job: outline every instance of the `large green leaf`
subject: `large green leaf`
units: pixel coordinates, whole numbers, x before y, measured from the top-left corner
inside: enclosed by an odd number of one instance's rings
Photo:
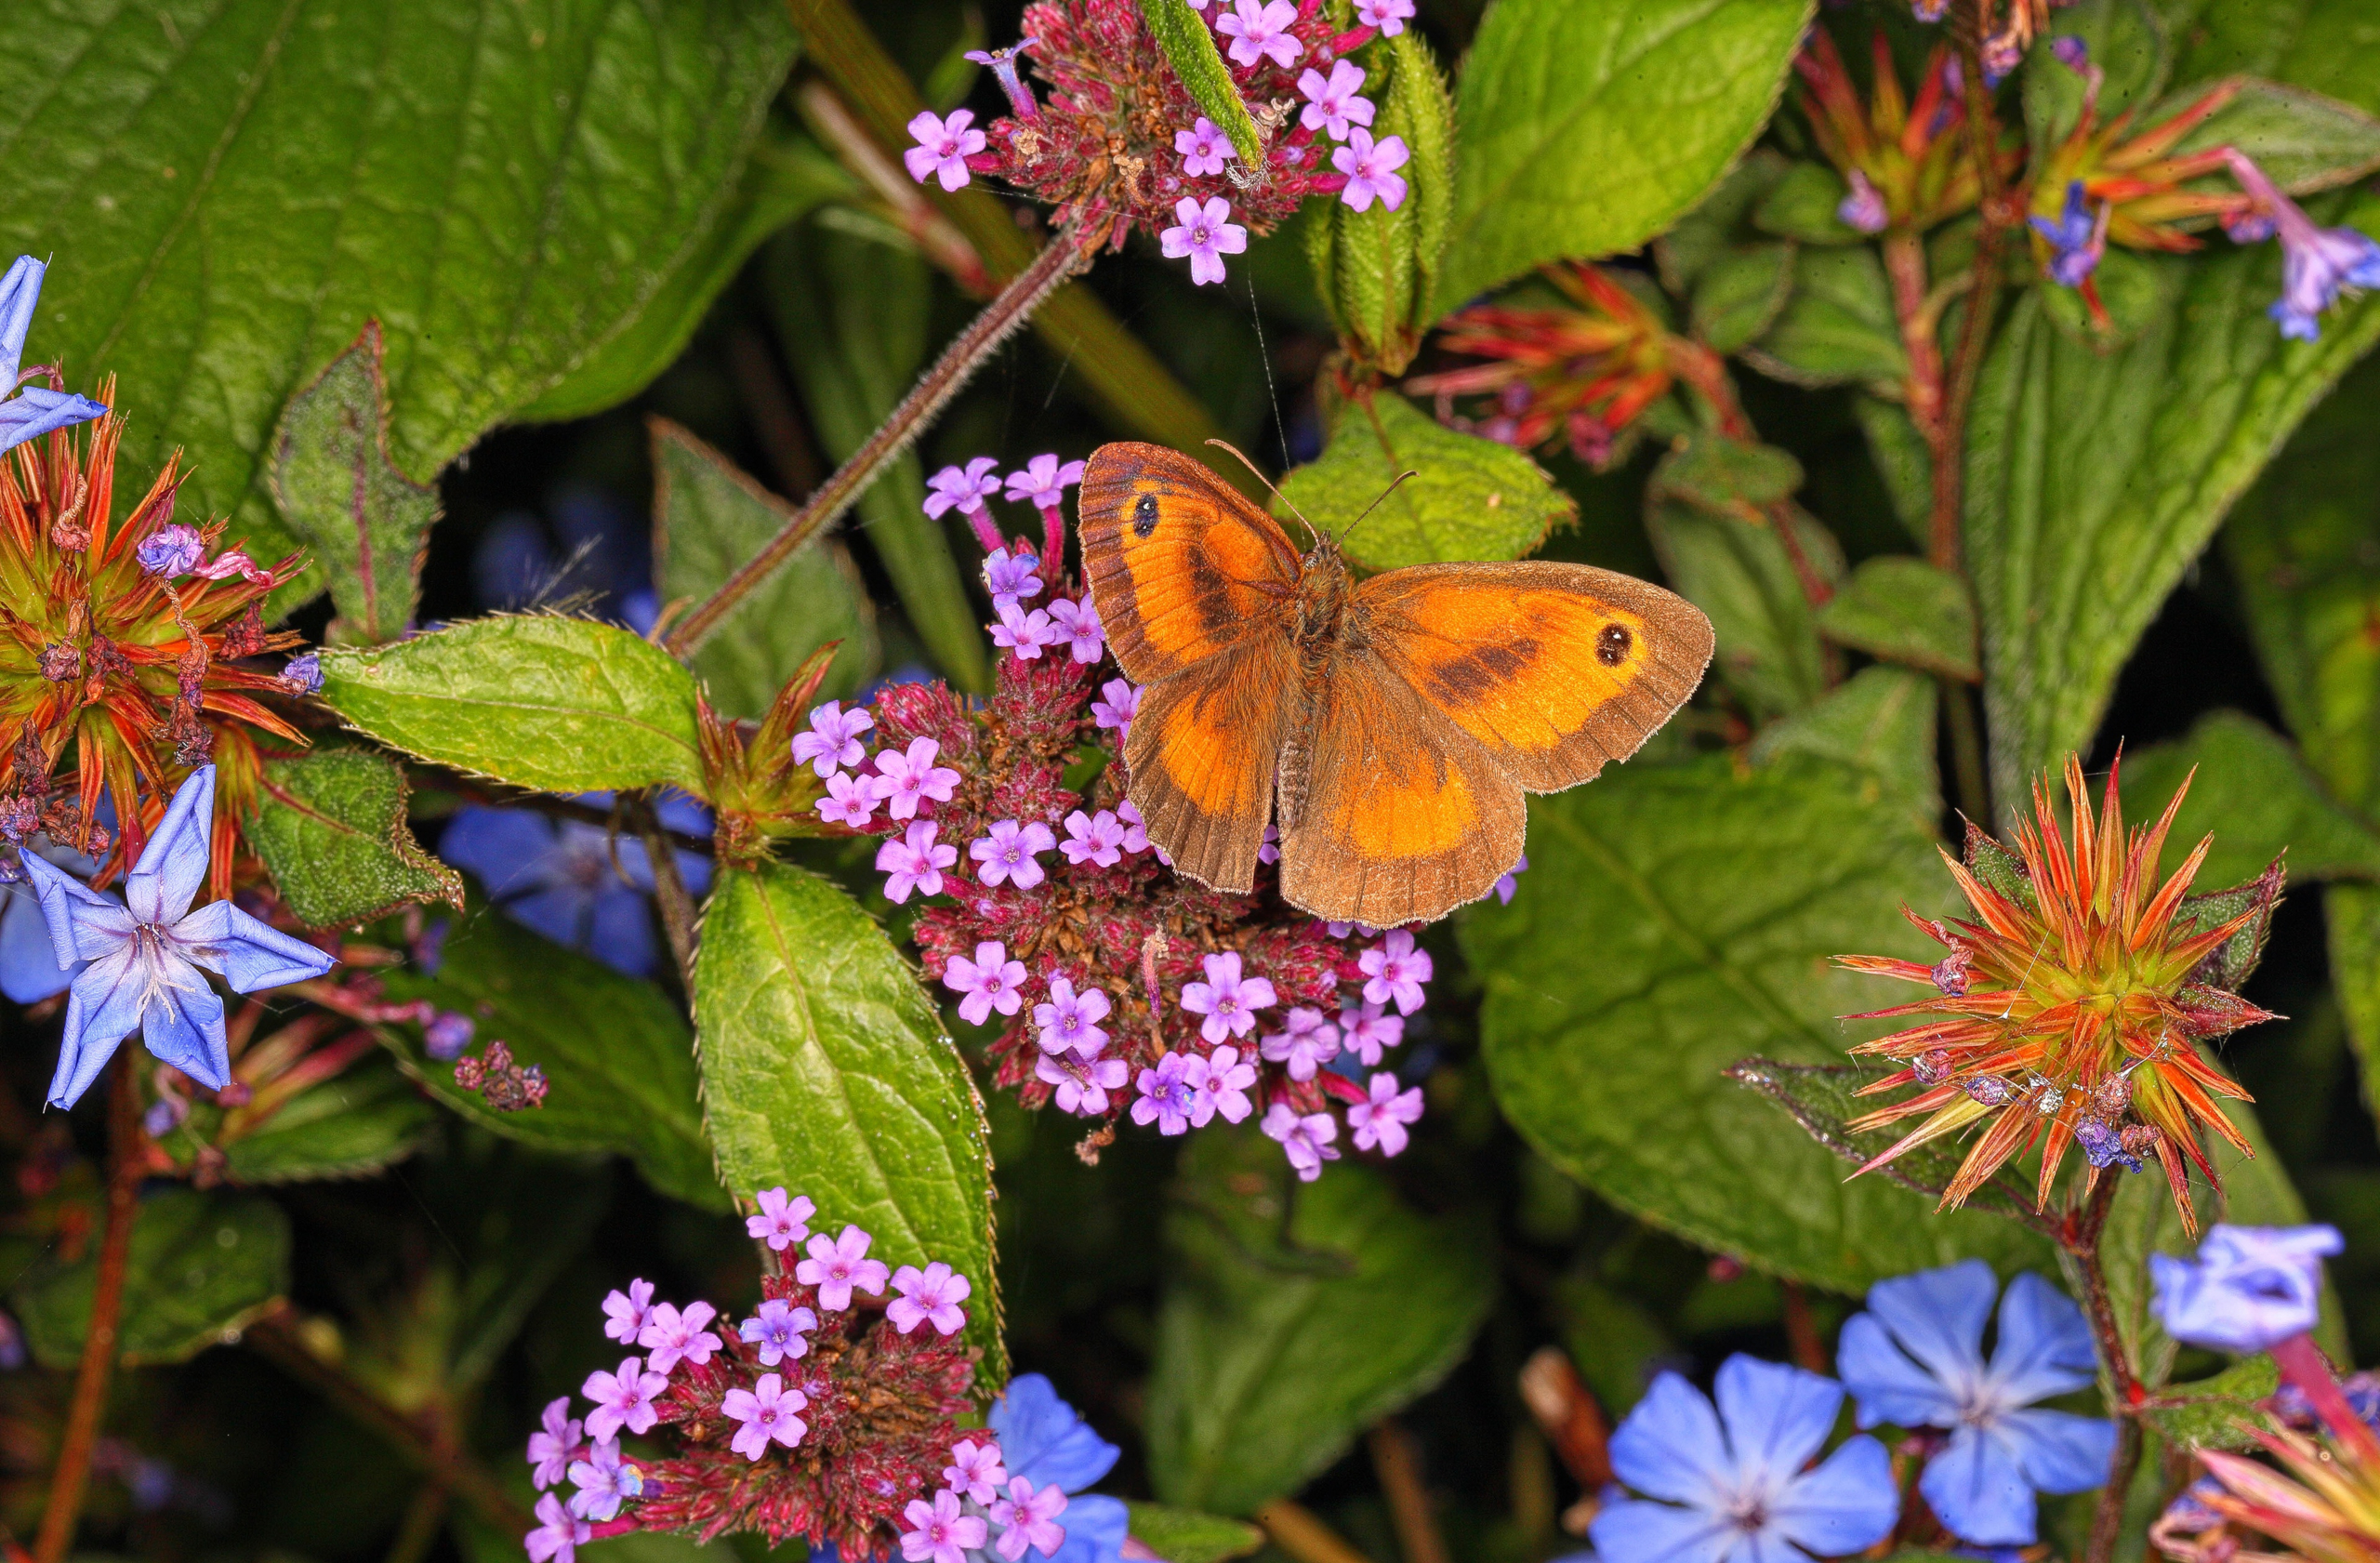
[[[894,1266],[944,1261],[971,1279],[967,1340],[986,1353],[977,1384],[987,1395],[1007,1378],[994,1265],[991,1168],[984,1106],[931,998],[881,930],[840,888],[795,866],[770,864],[721,874],[705,919],[694,987],[706,1119],[725,1182],[742,1199],[778,1185],[814,1200],[826,1231],[855,1222],[875,1236],[871,1254]]]
[[[619,627],[583,619],[534,615],[495,616],[467,621],[386,646],[323,654],[323,698],[358,729],[400,750],[451,768],[525,788],[565,793],[671,784],[699,795],[704,786],[695,729],[695,684],[692,675],[661,648]]]
[[[1265,1543],[1263,1532],[1239,1520],[1151,1503],[1130,1502],[1130,1534],[1167,1563],[1223,1563],[1255,1551]]]
[[[1932,830],[1942,815],[1936,749],[1937,685],[1932,678],[1902,667],[1871,666],[1858,672],[1811,707],[1767,725],[1756,735],[1750,751],[1757,764],[1792,754],[1813,756],[1865,772],[1873,783],[1862,786],[1862,798],[1892,799],[1905,808],[1921,828]]]
[[[2186,83],[2235,73],[2249,73],[2307,86],[2374,113],[2380,113],[2380,48],[2375,48],[2372,12],[2362,0],[2163,0],[2158,7],[2178,46],[2180,57],[2173,79]]]
[[[481,907],[447,934],[435,974],[399,969],[385,974],[388,997],[398,1003],[423,1000],[474,1021],[473,1053],[500,1039],[519,1064],[543,1068],[549,1087],[541,1106],[502,1113],[455,1080],[452,1064],[430,1058],[413,1027],[395,1043],[399,1065],[444,1104],[478,1124],[536,1147],[561,1152],[611,1152],[628,1155],[655,1189],[712,1210],[726,1207],[701,1119],[692,1037],[677,1007],[655,987],[551,943],[499,913]]]
[[[377,318],[387,335],[391,452],[403,470],[427,481],[490,427],[562,385],[673,293],[734,202],[746,155],[796,47],[786,8],[771,0],[617,4],[611,0],[169,0],[136,10],[39,0],[12,13],[11,45],[0,60],[0,133],[13,172],[0,201],[0,246],[55,258],[31,353],[66,362],[76,378],[115,371],[130,468],[150,471],[178,444],[193,457],[186,496],[268,557],[288,546],[264,490],[263,449],[287,399]]]
[[[1974,1212],[1934,1215],[1922,1199],[1873,1176],[1846,1182],[1843,1164],[1721,1071],[1752,1053],[1789,1062],[1841,1063],[1848,1034],[1834,1017],[1896,1000],[1880,984],[1831,967],[1837,953],[1921,954],[1921,942],[1898,915],[1904,901],[1926,916],[1950,912],[1956,896],[1928,836],[1902,803],[1863,790],[1860,773],[1800,759],[1742,773],[1721,754],[1681,766],[1627,769],[1595,785],[1532,802],[1531,869],[1509,908],[1482,905],[1463,924],[1464,944],[1485,984],[1482,1043],[1504,1113],[1543,1156],[1619,1205],[1708,1247],[1833,1290],[1858,1293],[1876,1279],[1979,1253],[2004,1265],[2046,1260],[2041,1243],[2022,1227]]]
[[[1160,1313],[1147,1419],[1151,1471],[1165,1500],[1239,1515],[1295,1490],[1338,1457],[1359,1431],[1432,1387],[1461,1357],[1493,1297],[1494,1260],[1481,1222],[1423,1217],[1406,1208],[1370,1168],[1341,1161],[1310,1185],[1296,1183],[1276,1145],[1247,1129],[1227,1133],[1218,1126],[1202,1133],[1185,1154],[1166,1227],[1173,1262]]]
[[[1828,639],[1888,661],[1970,681],[1977,678],[1974,603],[1963,579],[1921,560],[1901,556],[1882,556],[1864,561],[1818,615],[1818,628]]]
[[[1744,150],[1768,118],[1812,11],[1805,0],[1645,0],[1626,5],[1581,5],[1573,0],[1502,0],[1488,11],[1473,44],[1458,89],[1459,153],[1456,210],[1436,296],[1440,313],[1548,259],[1599,257],[1638,246],[1693,206]]]
[[[290,1236],[287,1219],[272,1200],[256,1195],[198,1192],[176,1186],[144,1199],[136,1209],[121,1314],[120,1359],[130,1365],[178,1362],[219,1341],[271,1305],[286,1288]],[[94,1303],[99,1239],[95,1232],[78,1263],[43,1262],[14,1289],[11,1298],[35,1359],[51,1368],[72,1368],[79,1358]]]
[[[2356,303],[2327,317],[2318,343],[2284,342],[2264,311],[2278,290],[2279,253],[2269,245],[2154,263],[2166,300],[2128,345],[2102,353],[2051,327],[2036,294],[2015,307],[1983,370],[1969,430],[1966,522],[1970,563],[1981,614],[1995,795],[2005,807],[2025,795],[2026,777],[2090,745],[2118,673],[2133,646],[2229,507],[2311,405],[2380,334],[2380,302]],[[2380,222],[2380,199],[2364,198],[2344,216],[2368,228]]]
[[[761,587],[745,598],[693,661],[715,709],[731,717],[759,719],[808,655],[829,642],[841,642],[821,689],[826,695],[847,695],[876,674],[880,659],[872,605],[850,556],[839,539],[813,537]],[[795,511],[681,427],[656,417],[651,426],[655,483],[654,538],[656,586],[663,601],[707,598],[790,521]]]
[[[408,903],[443,901],[459,911],[464,900],[459,876],[416,842],[406,820],[406,788],[401,769],[382,754],[354,748],[323,748],[307,754],[266,762],[255,810],[244,824],[244,837],[264,862],[290,912],[310,928],[334,928],[371,920]]]
[[[1443,427],[1395,393],[1381,391],[1345,405],[1329,444],[1318,459],[1286,475],[1280,492],[1316,529],[1342,534],[1377,500],[1379,504],[1345,539],[1347,553],[1368,566],[1383,569],[1421,563],[1513,560],[1539,547],[1553,525],[1575,516],[1575,504],[1527,455],[1492,441]],[[1401,473],[1417,473],[1382,498]]]
[[[2175,821],[2168,867],[2210,832],[2215,840],[2194,882],[2202,891],[2224,888],[2251,880],[2284,851],[2292,882],[2341,878],[2380,881],[2380,836],[2364,818],[2332,800],[2288,741],[2253,719],[2233,711],[2217,710],[2202,719],[2186,738],[2125,756],[2121,769],[2129,815],[2137,819],[2153,817],[2186,776],[2195,772],[2189,793]]]

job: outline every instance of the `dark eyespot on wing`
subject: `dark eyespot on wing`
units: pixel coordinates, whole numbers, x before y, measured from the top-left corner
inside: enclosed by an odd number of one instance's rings
[[[1158,523],[1159,506],[1155,494],[1144,493],[1137,499],[1134,505],[1132,525],[1135,536],[1144,540],[1153,534]]]
[[[1633,641],[1632,632],[1624,626],[1614,624],[1606,627],[1599,634],[1595,649],[1598,659],[1606,667],[1618,667],[1626,659]]]

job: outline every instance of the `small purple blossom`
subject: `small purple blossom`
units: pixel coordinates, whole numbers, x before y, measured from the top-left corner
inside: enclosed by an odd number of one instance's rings
[[[931,1503],[919,1499],[908,1502],[904,1515],[910,1529],[900,1535],[902,1552],[906,1563],[965,1563],[967,1553],[984,1548],[988,1533],[985,1518],[963,1514],[959,1497],[947,1490],[935,1493]]]
[[[1028,35],[1009,47],[994,51],[969,50],[963,57],[969,60],[990,68],[1008,100],[1015,116],[1022,121],[1039,117],[1039,105],[1029,85],[1023,80],[1018,63],[1020,56],[1038,41]]]
[[[1285,1031],[1263,1038],[1262,1055],[1268,1061],[1285,1064],[1290,1079],[1302,1082],[1313,1080],[1320,1066],[1339,1056],[1342,1045],[1338,1028],[1329,1023],[1318,1010],[1298,1006],[1288,1011]]]
[[[615,1289],[603,1299],[602,1307],[607,1317],[603,1333],[623,1344],[633,1344],[651,1319],[654,1283],[638,1278],[632,1280],[626,1294]]]
[[[637,1341],[649,1351],[648,1366],[654,1373],[670,1373],[681,1359],[701,1366],[723,1344],[720,1336],[706,1328],[716,1316],[716,1309],[707,1302],[695,1301],[681,1311],[669,1303],[657,1304]]]
[[[2072,35],[2062,35],[2052,41],[2051,52],[2057,60],[2078,73],[2085,72],[2088,66],[2088,47],[2083,38]]]
[[[807,1221],[815,1212],[814,1202],[805,1196],[788,1198],[786,1190],[781,1186],[758,1192],[759,1213],[745,1218],[748,1237],[765,1241],[770,1249],[780,1252],[811,1235]]]
[[[1091,710],[1098,729],[1116,731],[1119,744],[1128,736],[1130,722],[1137,714],[1144,688],[1123,679],[1108,680],[1102,687],[1102,697],[1092,700]]]
[[[424,1028],[424,1048],[429,1056],[442,1062],[453,1062],[469,1046],[475,1033],[475,1024],[469,1016],[453,1011],[441,1011],[436,1013]]]
[[[946,1263],[932,1262],[922,1270],[906,1265],[892,1274],[892,1286],[900,1294],[887,1307],[887,1317],[902,1334],[911,1333],[920,1322],[931,1323],[938,1333],[947,1337],[962,1329],[967,1318],[961,1305],[972,1292],[968,1278],[954,1271]]]
[[[1136,805],[1127,799],[1119,801],[1116,812],[1118,821],[1124,826],[1125,831],[1122,846],[1128,855],[1152,849],[1146,832],[1145,822]],[[1133,694],[1136,704],[1138,692],[1137,688]]]
[[[1038,1044],[1046,1053],[1072,1053],[1086,1061],[1096,1056],[1105,1045],[1109,1034],[1096,1024],[1111,1013],[1111,1003],[1104,992],[1095,987],[1078,994],[1072,982],[1063,975],[1052,975],[1049,980],[1050,1001],[1034,1007],[1033,1020],[1039,1032]]]
[[[526,1457],[533,1467],[533,1486],[541,1490],[562,1481],[567,1472],[572,1451],[581,1439],[582,1422],[568,1416],[570,1398],[566,1395],[549,1402],[541,1415],[541,1430],[529,1436]]]
[[[1004,1528],[993,1548],[1006,1563],[1019,1563],[1029,1547],[1047,1558],[1052,1556],[1066,1539],[1066,1530],[1054,1521],[1064,1512],[1070,1500],[1057,1482],[1047,1483],[1036,1493],[1031,1480],[1020,1476],[1010,1479],[1009,1495],[991,1504],[991,1522]]]
[[[279,679],[284,688],[290,693],[300,695],[318,695],[324,682],[319,652],[309,650],[290,659],[280,671]]]
[[[2035,215],[2029,219],[2034,230],[2052,246],[2053,254],[2045,273],[2058,285],[2077,288],[2095,271],[2104,252],[2112,203],[2102,203],[2096,219],[2091,213],[2082,180],[2069,181],[2061,216],[2055,220]]]
[[[954,192],[969,184],[971,173],[965,159],[986,149],[985,133],[972,127],[972,112],[959,108],[945,118],[924,111],[909,121],[906,127],[917,144],[903,152],[904,163],[914,180],[921,184],[937,178],[945,191]]]
[[[1298,7],[1291,0],[1236,0],[1233,10],[1218,17],[1214,31],[1234,40],[1229,48],[1230,57],[1238,66],[1252,67],[1263,58],[1269,57],[1283,69],[1295,63],[1302,52],[1302,44],[1287,31],[1297,20]]]
[[[1408,1126],[1419,1121],[1424,1111],[1423,1093],[1418,1086],[1400,1093],[1396,1076],[1384,1072],[1373,1074],[1368,1082],[1368,1100],[1350,1106],[1347,1116],[1354,1132],[1354,1143],[1360,1149],[1379,1148],[1384,1156],[1393,1157],[1403,1152],[1408,1141]]]
[[[1041,884],[1047,875],[1035,855],[1055,849],[1055,837],[1047,826],[1036,820],[1020,825],[1016,820],[999,820],[989,826],[987,835],[970,843],[969,855],[980,865],[976,878],[987,887],[1009,882],[1023,891]]]
[[[642,1472],[635,1464],[624,1462],[617,1440],[609,1438],[592,1445],[585,1460],[573,1462],[568,1468],[569,1480],[578,1489],[567,1502],[572,1513],[586,1520],[609,1521],[616,1516],[623,1501],[642,1495]]]
[[[945,987],[964,996],[958,1008],[961,1018],[972,1025],[984,1025],[994,1009],[1004,1015],[1014,1015],[1023,1004],[1022,987],[1029,974],[1024,963],[1009,958],[1005,946],[997,940],[977,943],[972,960],[955,955],[948,960],[943,980]]]
[[[1302,1181],[1310,1182],[1319,1177],[1323,1162],[1340,1159],[1341,1153],[1334,1145],[1338,1131],[1337,1120],[1326,1112],[1301,1116],[1289,1103],[1276,1101],[1267,1111],[1260,1126],[1263,1133],[1282,1145],[1288,1159]]]
[[[1206,981],[1186,984],[1180,1002],[1184,1012],[1205,1015],[1200,1035],[1211,1045],[1247,1035],[1257,1024],[1254,1012],[1274,1006],[1278,1000],[1274,987],[1266,977],[1242,977],[1242,957],[1235,950],[1202,957]]]
[[[1864,234],[1875,234],[1883,232],[1889,223],[1889,213],[1883,194],[1861,169],[1853,168],[1847,175],[1850,192],[1838,205],[1836,211],[1837,218],[1847,226]]]
[[[866,754],[858,735],[874,726],[873,715],[863,707],[843,710],[839,701],[830,700],[813,709],[809,717],[811,731],[796,735],[791,741],[791,753],[795,764],[810,763],[822,780],[830,776],[838,767],[856,767],[862,763]]]
[[[817,1318],[811,1308],[794,1306],[782,1299],[768,1299],[760,1303],[755,1316],[742,1321],[738,1332],[741,1339],[757,1346],[757,1355],[763,1366],[774,1366],[787,1358],[798,1358],[805,1355],[810,1347],[806,1335],[817,1328]]]
[[[588,1542],[592,1531],[589,1523],[567,1512],[558,1495],[549,1491],[538,1500],[535,1512],[541,1525],[524,1537],[524,1547],[532,1563],[547,1563],[552,1559],[562,1563],[574,1563],[575,1546]]]
[[[1053,624],[1050,614],[1040,610],[1025,611],[1019,604],[1012,603],[999,608],[998,622],[991,629],[991,638],[997,646],[1008,650],[1019,660],[1038,660],[1044,648],[1062,642],[1066,638]]]
[[[1102,868],[1112,867],[1122,861],[1125,828],[1114,813],[1104,809],[1091,815],[1078,809],[1070,814],[1064,823],[1068,840],[1058,844],[1069,862],[1078,866],[1087,862]]]
[[[1513,868],[1496,881],[1491,892],[1501,905],[1509,906],[1516,894],[1518,876],[1528,868],[1528,860],[1525,853],[1516,861]]]
[[[2156,1314],[2169,1334],[2187,1343],[2243,1354],[2263,1351],[2311,1330],[2319,1320],[2323,1257],[2343,1252],[2343,1238],[2334,1226],[2248,1227],[2214,1225],[2193,1261],[2152,1253],[2149,1258]]]
[[[943,885],[941,870],[955,865],[959,854],[954,846],[934,842],[939,827],[932,821],[919,821],[910,826],[903,839],[887,839],[879,849],[874,867],[889,875],[884,894],[893,904],[903,904],[913,891],[928,895],[939,894]]]
[[[161,528],[137,546],[135,555],[141,569],[147,574],[168,579],[189,573],[196,568],[204,554],[204,541],[197,530],[186,524],[173,523]]]
[[[1098,661],[1104,652],[1104,631],[1094,604],[1087,596],[1079,602],[1059,599],[1051,603],[1049,611],[1054,628],[1051,644],[1065,642],[1077,663],[1089,664]]]
[[[952,1446],[952,1464],[942,1472],[946,1488],[986,1506],[997,1501],[1008,1477],[998,1442],[987,1439],[982,1446],[964,1438]]]
[[[854,1287],[871,1296],[881,1295],[888,1278],[888,1267],[882,1262],[866,1257],[873,1238],[856,1225],[847,1225],[838,1238],[830,1240],[822,1233],[813,1237],[806,1247],[809,1256],[796,1265],[796,1279],[817,1289],[820,1306],[832,1311],[848,1310]]]
[[[937,519],[955,508],[961,515],[972,516],[984,510],[984,501],[998,495],[1001,483],[995,470],[998,461],[992,457],[977,457],[968,461],[963,469],[955,465],[942,469],[927,479],[931,492],[922,504],[927,516]]]
[[[1261,834],[1257,856],[1261,864],[1276,863],[1280,857],[1278,827],[1268,824]]]
[[[1358,0],[1356,14],[1360,24],[1378,28],[1383,36],[1394,37],[1401,34],[1406,21],[1415,16],[1416,10],[1414,0]]]
[[[1374,141],[1369,130],[1352,126],[1345,144],[1332,152],[1332,166],[1349,178],[1340,198],[1355,211],[1366,211],[1376,197],[1389,211],[1399,209],[1407,194],[1407,181],[1394,171],[1407,164],[1410,153],[1400,137],[1392,135]]]
[[[1301,115],[1301,126],[1309,132],[1325,131],[1334,139],[1346,139],[1352,126],[1368,126],[1374,123],[1375,105],[1358,95],[1367,78],[1367,73],[1348,60],[1336,60],[1328,78],[1317,69],[1308,68],[1296,84],[1301,94],[1309,99]]]
[[[1258,1083],[1255,1065],[1245,1061],[1239,1049],[1229,1046],[1217,1047],[1208,1060],[1205,1091],[1214,1111],[1235,1125],[1245,1120],[1253,1111],[1253,1105],[1248,1093]]]
[[[1388,934],[1381,946],[1363,951],[1357,961],[1366,981],[1361,993],[1368,1003],[1384,1005],[1393,1000],[1401,1014],[1409,1015],[1423,1003],[1422,985],[1434,976],[1434,963],[1429,953],[1417,949],[1412,933],[1399,929]]]
[[[1024,468],[1005,475],[1005,498],[1013,501],[1025,501],[1042,510],[1060,509],[1063,503],[1064,489],[1079,483],[1086,463],[1078,459],[1063,463],[1053,452],[1032,457]]]
[[[1141,1070],[1136,1083],[1139,1093],[1130,1109],[1133,1121],[1144,1126],[1155,1119],[1161,1134],[1171,1136],[1185,1133],[1192,1126],[1193,1113],[1205,1106],[1198,1121],[1212,1114],[1211,1103],[1204,1098],[1206,1062],[1188,1053],[1174,1052],[1160,1059],[1157,1066]]]
[[[584,1421],[588,1435],[598,1441],[616,1437],[622,1427],[634,1434],[643,1434],[654,1425],[658,1415],[651,1401],[668,1388],[668,1378],[661,1372],[646,1371],[642,1358],[631,1356],[623,1359],[615,1372],[596,1371],[584,1382],[581,1392],[595,1408]]]
[[[936,740],[920,737],[911,740],[905,753],[887,749],[876,755],[875,764],[879,776],[871,785],[878,800],[886,803],[889,817],[896,821],[915,817],[922,801],[949,801],[961,775],[957,770],[934,764],[940,748]]]
[[[807,1396],[799,1389],[786,1388],[779,1373],[762,1374],[750,1391],[731,1388],[722,1398],[719,1409],[726,1418],[743,1424],[731,1441],[731,1449],[756,1463],[773,1440],[788,1448],[797,1446],[807,1432],[807,1425],[796,1413],[808,1407]]]
[[[1107,1057],[1084,1062],[1073,1055],[1044,1053],[1036,1060],[1035,1078],[1053,1088],[1053,1102],[1061,1111],[1086,1117],[1104,1116],[1110,1108],[1109,1092],[1121,1092],[1130,1079],[1129,1066],[1121,1059]]]
[[[871,818],[878,800],[873,778],[864,776],[855,778],[842,772],[836,772],[826,778],[826,794],[814,801],[813,808],[826,820],[854,829],[863,828]]]
[[[1230,204],[1222,196],[1212,196],[1202,205],[1187,196],[1177,203],[1175,211],[1178,226],[1160,230],[1161,254],[1170,258],[1190,258],[1193,285],[1219,284],[1225,278],[1224,255],[1244,253],[1248,245],[1246,228],[1229,222]],[[1275,5],[1288,10],[1287,0],[1273,0]],[[1254,0],[1239,0],[1243,7],[1252,7]]]
[[[1019,543],[1012,555],[1007,548],[993,550],[985,561],[984,575],[996,612],[1005,617],[1010,610],[1020,607],[1024,600],[1038,595],[1042,589],[1038,558],[1029,549]]]
[[[1226,136],[1207,118],[1201,114],[1191,129],[1177,131],[1174,137],[1174,148],[1183,155],[1183,172],[1193,178],[1213,177],[1223,173],[1224,159],[1236,158],[1236,152]]]

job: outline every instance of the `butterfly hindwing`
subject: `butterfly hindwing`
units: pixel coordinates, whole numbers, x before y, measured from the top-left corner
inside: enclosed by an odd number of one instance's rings
[[[1243,894],[1251,889],[1263,832],[1270,815],[1275,775],[1288,722],[1284,693],[1293,671],[1287,637],[1250,637],[1239,645],[1147,687],[1124,746],[1131,800],[1141,811],[1148,835],[1166,849],[1176,869],[1217,889]]]

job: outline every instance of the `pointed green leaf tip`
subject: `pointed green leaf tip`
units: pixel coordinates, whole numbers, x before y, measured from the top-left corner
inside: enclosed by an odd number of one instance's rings
[[[1244,168],[1260,168],[1265,162],[1265,143],[1220,53],[1207,21],[1184,0],[1139,0],[1142,17],[1178,76],[1206,116],[1230,139]]]
[[[380,325],[369,321],[351,345],[287,404],[270,447],[270,481],[274,500],[290,529],[325,571],[338,617],[332,629],[335,638],[376,643],[395,640],[408,628],[418,602],[418,577],[430,528],[442,512],[435,488],[416,483],[393,464],[387,450],[388,406]]]
[[[464,889],[456,872],[418,846],[406,824],[406,785],[398,767],[381,755],[356,749],[327,749],[266,763],[257,808],[245,826],[245,838],[262,858],[290,911],[311,929],[339,927],[377,918],[406,903],[442,901],[462,911]]]

